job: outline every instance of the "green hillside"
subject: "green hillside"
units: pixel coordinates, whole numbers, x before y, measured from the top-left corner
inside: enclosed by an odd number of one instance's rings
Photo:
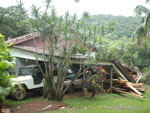
[[[115,25],[114,32],[108,35],[109,38],[116,39],[120,38],[124,36],[128,37],[132,37],[133,34],[138,25],[140,25],[142,19],[139,17],[133,17],[129,16],[131,17],[119,16],[105,15],[101,15],[101,14],[99,15],[94,15],[90,16],[89,20],[87,20],[91,23],[95,24],[99,26],[103,24],[105,24],[109,21],[111,21],[115,23]]]

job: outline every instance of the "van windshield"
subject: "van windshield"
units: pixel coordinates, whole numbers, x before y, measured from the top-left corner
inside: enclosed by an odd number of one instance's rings
[[[24,67],[26,68],[20,68],[19,71],[19,76],[26,75],[32,75],[33,73],[33,68],[29,67]]]

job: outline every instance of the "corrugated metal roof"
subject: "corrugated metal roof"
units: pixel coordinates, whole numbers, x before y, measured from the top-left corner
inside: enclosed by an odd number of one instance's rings
[[[36,38],[40,36],[40,33],[32,33],[28,34],[18,37],[11,39],[6,41],[6,43],[13,43],[13,45],[14,45],[25,42],[26,41]]]

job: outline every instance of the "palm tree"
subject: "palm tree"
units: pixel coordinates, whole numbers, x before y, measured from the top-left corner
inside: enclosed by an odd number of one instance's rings
[[[141,45],[142,43],[142,41],[144,38],[145,40],[147,36],[148,38],[150,27],[150,9],[149,9],[142,5],[138,5],[135,9],[136,10],[134,10],[137,15],[140,16],[144,14],[146,15],[143,20],[142,24],[137,28],[135,32],[134,37],[138,39],[138,44]],[[149,3],[150,3],[150,0],[147,0],[144,2]]]
[[[89,18],[90,14],[90,13],[86,11],[82,13],[84,14],[82,15],[84,19],[85,19]]]

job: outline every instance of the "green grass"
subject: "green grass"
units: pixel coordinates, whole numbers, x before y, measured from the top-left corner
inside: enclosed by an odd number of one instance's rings
[[[69,99],[65,99],[64,102],[65,103],[68,105],[66,109],[62,110],[60,110],[49,112],[52,113],[86,113],[149,113],[150,111],[150,92],[146,92],[146,94],[143,94],[147,97],[143,99],[126,95],[109,94],[103,95],[99,95],[92,99],[89,97],[79,98]],[[45,113],[50,113],[48,112],[42,112]]]
[[[41,113],[149,113],[150,111],[150,86],[144,86],[148,89],[144,94],[145,98],[140,98],[127,95],[109,94],[97,95],[93,98],[91,98],[88,96],[84,97],[70,98],[66,98],[62,101],[67,104],[67,106],[66,108],[62,110],[58,110],[43,112]],[[30,98],[25,100],[24,99],[23,103],[28,102],[29,102],[35,99],[36,98]],[[13,103],[13,101],[8,101],[5,103]],[[15,103],[16,105],[16,100]]]

